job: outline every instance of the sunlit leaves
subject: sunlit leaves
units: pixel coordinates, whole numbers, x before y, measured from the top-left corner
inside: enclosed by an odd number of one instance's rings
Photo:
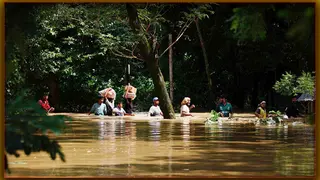
[[[297,93],[303,93],[311,95],[315,95],[312,93],[314,93],[315,81],[315,77],[310,73],[306,72],[302,72],[302,74],[301,76],[297,78]]]
[[[283,74],[280,80],[276,82],[273,88],[274,89],[279,93],[283,95],[288,96],[296,95],[299,93],[304,93],[308,94],[313,95],[315,85],[314,82],[314,76],[310,75],[312,74],[308,72],[302,72],[302,75],[297,78],[296,77],[296,76],[288,72],[284,73],[286,74]]]
[[[207,18],[209,18],[210,15],[214,14],[214,10],[213,12],[211,4],[199,4],[201,5],[196,5],[196,7],[192,8],[189,9],[190,12],[182,12],[183,15],[182,18],[188,20],[195,20],[196,18],[200,20]]]
[[[293,75],[288,72],[285,72],[287,73],[283,74],[281,79],[275,83],[274,87],[273,87],[276,91],[277,92],[283,95],[287,96],[291,96],[291,95],[295,94],[296,90],[295,89],[294,82],[295,84],[295,75]]]

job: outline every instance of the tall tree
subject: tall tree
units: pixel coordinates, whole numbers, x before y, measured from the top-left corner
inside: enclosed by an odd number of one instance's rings
[[[165,81],[160,68],[159,65],[159,61],[158,54],[157,54],[155,46],[153,44],[156,40],[154,39],[151,41],[148,40],[145,34],[145,32],[141,24],[139,19],[137,10],[134,4],[126,4],[126,7],[129,19],[129,23],[132,29],[135,33],[140,35],[140,38],[138,46],[139,48],[140,54],[142,58],[146,63],[149,71],[153,80],[155,91],[161,101],[160,105],[164,115],[164,118],[169,119],[175,119],[175,115],[169,95],[167,90]]]

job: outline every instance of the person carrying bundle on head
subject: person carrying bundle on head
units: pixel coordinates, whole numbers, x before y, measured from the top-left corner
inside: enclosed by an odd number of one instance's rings
[[[113,110],[115,108],[115,104],[116,94],[115,90],[111,88],[106,88],[106,89],[99,91],[99,94],[105,98],[105,102],[107,109],[107,114],[105,115],[112,116]]]
[[[137,89],[129,84],[126,87],[125,85],[125,90],[124,97],[126,104],[125,102],[125,106],[124,110],[126,111],[127,115],[134,115],[133,112],[133,106],[132,102],[136,97],[136,95]]]

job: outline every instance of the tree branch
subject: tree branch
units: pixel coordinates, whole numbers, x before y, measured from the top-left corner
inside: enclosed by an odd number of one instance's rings
[[[133,51],[131,56],[129,55],[124,54],[121,52],[117,50],[111,50],[112,54],[116,55],[115,56],[131,59],[136,59],[144,62],[144,60],[134,55],[133,56]]]
[[[181,33],[174,42],[170,45],[168,47],[159,57],[159,60],[170,48],[171,47],[180,39],[189,26],[193,21],[190,21],[190,22]]]

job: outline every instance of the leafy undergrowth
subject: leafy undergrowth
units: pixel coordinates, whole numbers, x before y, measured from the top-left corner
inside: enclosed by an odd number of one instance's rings
[[[205,120],[205,124],[211,124],[215,122],[218,122],[219,118],[219,113],[215,112],[217,111],[212,110],[211,113],[211,114],[210,118],[207,118],[206,122]]]
[[[6,107],[5,134],[5,148],[6,154],[13,155],[18,158],[21,155],[16,151],[23,150],[26,155],[29,155],[33,152],[38,152],[43,151],[47,152],[50,156],[52,160],[56,160],[57,154],[64,163],[65,161],[65,157],[58,142],[49,138],[46,132],[50,131],[58,135],[65,127],[65,121],[70,121],[71,118],[64,116],[48,116],[46,112],[42,109],[38,103],[31,100],[27,100],[21,96],[17,98]],[[9,169],[8,164],[5,165],[7,173],[11,173]],[[7,164],[7,159],[5,156],[6,162]]]

